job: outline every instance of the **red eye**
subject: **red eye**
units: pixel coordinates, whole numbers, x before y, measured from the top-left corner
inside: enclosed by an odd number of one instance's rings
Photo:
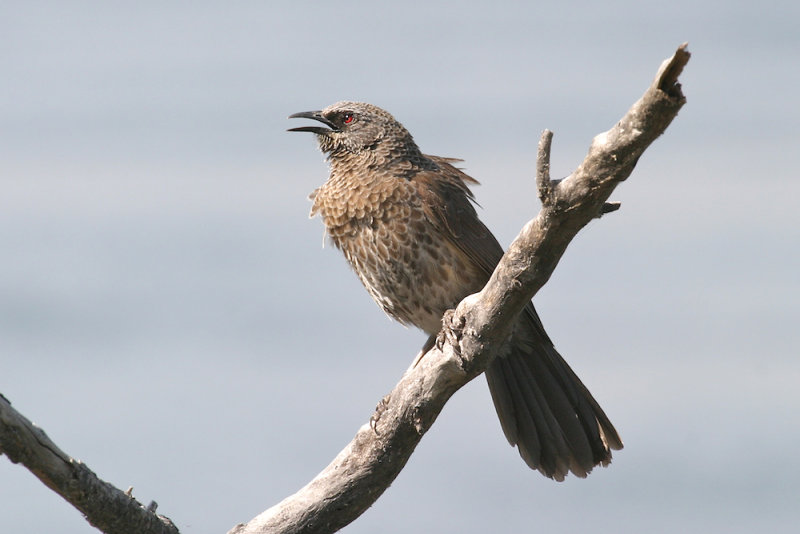
[[[349,124],[353,122],[354,118],[353,114],[349,113],[345,113],[343,116],[343,123],[345,124]]]

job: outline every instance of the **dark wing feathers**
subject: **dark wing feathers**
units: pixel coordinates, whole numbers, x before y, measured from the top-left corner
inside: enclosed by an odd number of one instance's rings
[[[608,464],[611,456],[609,449],[622,449],[622,442],[605,414],[588,390],[553,346],[533,306],[530,302],[526,307],[521,320],[529,326],[518,326],[511,352],[496,359],[486,373],[493,399],[505,434],[510,443],[518,446],[520,454],[528,465],[557,480],[562,480],[568,471],[584,478],[596,464]],[[441,228],[455,246],[475,265],[479,266],[484,276],[484,280],[476,280],[474,291],[478,291],[488,280],[503,255],[503,248],[477,216],[473,203],[473,196],[467,185],[479,183],[451,164],[459,160],[426,156],[439,168],[417,173],[410,179],[415,183],[429,220]]]

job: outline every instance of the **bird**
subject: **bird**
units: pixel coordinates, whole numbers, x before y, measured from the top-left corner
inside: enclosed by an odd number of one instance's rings
[[[431,347],[441,327],[443,315],[468,295],[481,291],[504,253],[502,246],[478,217],[471,187],[479,182],[457,167],[461,159],[424,155],[407,129],[386,110],[366,102],[341,101],[321,110],[295,113],[288,117],[316,120],[315,124],[291,128],[287,131],[313,133],[329,165],[329,178],[309,196],[312,203],[310,217],[321,216],[328,238],[342,253],[370,295],[387,315],[403,324],[417,327],[430,336],[422,350]],[[569,473],[584,479],[596,465],[608,466],[613,451],[623,448],[622,440],[599,404],[555,348],[531,301],[518,318],[509,341],[484,372],[504,435],[529,467],[556,481],[563,481]]]

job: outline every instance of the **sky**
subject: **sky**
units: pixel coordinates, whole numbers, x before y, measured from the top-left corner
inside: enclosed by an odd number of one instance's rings
[[[626,533],[791,532],[800,520],[800,417],[800,306],[797,147],[800,141],[799,5],[795,2],[559,2],[360,3],[356,2],[8,2],[0,5],[0,392],[69,454],[144,503],[154,500],[184,533],[220,533],[254,516],[306,484],[345,446],[406,369],[426,336],[389,321],[370,299],[337,251],[324,243],[321,221],[308,219],[308,194],[326,179],[328,169],[311,136],[286,133],[291,113],[322,108],[339,100],[365,100],[388,109],[408,128],[425,153],[463,158],[465,171],[482,182],[475,190],[482,218],[506,246],[539,208],[534,181],[536,143],[543,128],[553,129],[552,175],[565,177],[581,162],[593,136],[611,127],[649,85],[661,62],[686,40],[693,56],[681,78],[687,103],[666,133],[647,150],[633,174],[612,196],[623,208],[590,224],[573,242],[535,303],[553,341],[607,412],[626,444],[609,467],[557,484],[528,469],[504,440],[482,377],[454,395],[399,477],[375,505],[342,532],[564,532]],[[0,457],[0,532],[82,534],[96,532],[77,512],[23,468]]]

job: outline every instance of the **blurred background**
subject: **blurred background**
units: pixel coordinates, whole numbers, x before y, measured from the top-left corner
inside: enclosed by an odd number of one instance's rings
[[[464,169],[483,183],[475,190],[484,220],[505,246],[538,210],[534,181],[535,149],[542,128],[554,130],[553,177],[566,176],[580,163],[593,136],[610,128],[649,85],[661,62],[686,40],[693,56],[681,79],[689,103],[613,196],[623,209],[591,224],[577,237],[536,303],[550,336],[611,417],[626,443],[609,468],[558,484],[528,470],[503,437],[482,377],[454,396],[391,489],[345,532],[562,532],[627,533],[790,532],[800,519],[800,420],[798,198],[800,4],[678,0],[658,7],[635,1],[535,3],[183,2],[9,2],[0,11],[0,391],[68,453],[144,503],[152,501],[186,533],[219,533],[257,514],[304,485],[339,452],[403,373],[425,337],[389,321],[370,299],[337,251],[323,244],[322,223],[308,218],[308,194],[325,180],[328,170],[312,136],[284,132],[298,123],[285,117],[345,99],[369,101],[389,110],[406,125],[426,153],[465,158]],[[20,466],[0,457],[0,532],[83,534],[95,531],[82,516]]]

